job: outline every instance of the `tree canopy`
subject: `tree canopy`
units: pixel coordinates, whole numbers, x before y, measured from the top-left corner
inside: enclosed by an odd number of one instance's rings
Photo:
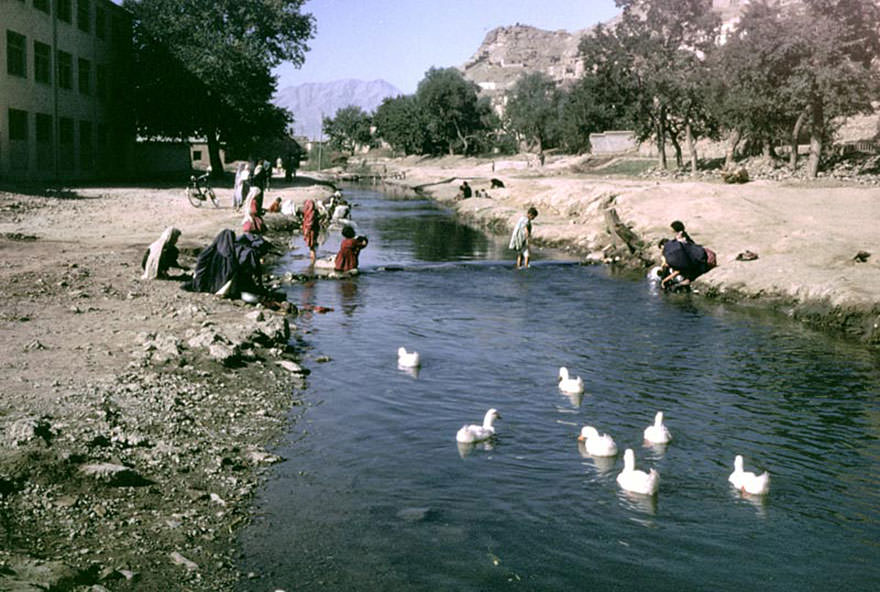
[[[333,118],[324,117],[322,121],[323,131],[328,137],[331,148],[352,154],[359,145],[369,145],[372,140],[371,128],[372,120],[371,116],[360,107],[351,105],[337,110]]]
[[[124,5],[134,16],[136,70],[134,74],[138,127],[141,134],[180,137],[199,135],[207,138],[212,166],[218,174],[222,169],[218,148],[221,141],[248,147],[263,138],[273,139],[284,134],[292,114],[269,103],[277,84],[270,70],[284,61],[302,65],[314,27],[313,16],[300,12],[305,0],[125,0]]]

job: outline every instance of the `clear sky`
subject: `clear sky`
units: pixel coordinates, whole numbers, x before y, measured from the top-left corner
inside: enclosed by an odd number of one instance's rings
[[[410,95],[430,67],[459,67],[474,54],[489,31],[497,27],[518,24],[530,25],[541,29],[577,31],[608,20],[618,13],[613,0],[308,0],[302,10],[316,18],[316,33],[301,69],[285,64],[276,69],[279,89],[309,82],[325,82],[348,78],[367,80],[383,79]]]

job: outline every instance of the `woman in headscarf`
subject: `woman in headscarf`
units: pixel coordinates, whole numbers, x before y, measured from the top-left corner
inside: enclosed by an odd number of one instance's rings
[[[303,208],[302,234],[306,245],[310,251],[310,261],[314,263],[316,258],[316,249],[318,241],[319,227],[319,221],[314,202],[311,198],[305,201]]]
[[[159,239],[152,243],[146,252],[142,260],[143,273],[142,280],[155,279],[159,277],[167,277],[167,273],[170,268],[185,269],[178,262],[179,249],[175,245],[182,231],[169,226],[164,230]]]
[[[248,163],[240,163],[237,171],[236,172],[234,184],[234,210],[239,211],[248,192],[249,188],[249,181],[250,173]]]
[[[263,213],[259,205],[258,198],[259,190],[255,187],[251,187],[243,208],[245,213],[242,222],[242,230],[244,233],[261,234],[265,231],[265,223],[262,217]]]
[[[367,246],[368,242],[367,238],[363,236],[357,236],[353,227],[349,225],[345,225],[342,230],[343,239],[335,259],[334,270],[340,272],[349,272],[358,268],[360,251]]]

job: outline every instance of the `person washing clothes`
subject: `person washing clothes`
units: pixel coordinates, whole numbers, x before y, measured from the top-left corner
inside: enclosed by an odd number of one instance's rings
[[[334,269],[338,272],[347,272],[357,270],[359,263],[359,252],[366,247],[368,243],[367,237],[363,236],[357,236],[353,227],[349,225],[345,225],[342,230],[343,239],[335,259]]]

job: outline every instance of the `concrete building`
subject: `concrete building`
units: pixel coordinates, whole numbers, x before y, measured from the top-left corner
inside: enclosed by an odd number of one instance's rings
[[[131,19],[128,12],[108,0],[0,0],[0,179],[47,181],[81,180],[127,174],[134,137],[133,115],[125,88],[131,53]]]

